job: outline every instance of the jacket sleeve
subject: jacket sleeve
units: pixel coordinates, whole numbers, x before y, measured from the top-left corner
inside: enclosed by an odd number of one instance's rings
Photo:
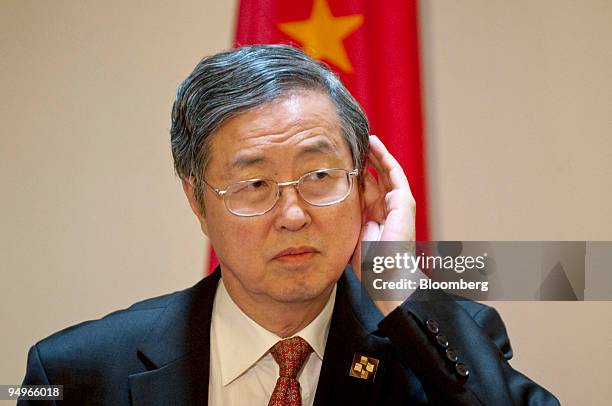
[[[26,374],[23,381],[22,385],[50,385],[45,369],[41,361],[38,347],[35,345],[30,348],[28,354]],[[56,402],[51,400],[18,400],[17,406],[42,405],[47,405],[49,406],[56,405]]]
[[[461,302],[443,292],[429,291],[416,291],[410,298],[388,315],[379,323],[379,334],[388,337],[393,345],[396,355],[405,367],[410,368],[420,380],[428,398],[433,405],[559,405],[558,401],[552,394],[511,367],[508,361],[513,355],[504,325],[496,309],[472,302]]]

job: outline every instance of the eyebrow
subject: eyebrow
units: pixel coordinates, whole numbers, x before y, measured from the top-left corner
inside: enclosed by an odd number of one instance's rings
[[[297,154],[297,158],[302,158],[307,155],[331,153],[332,154],[339,155],[339,151],[337,147],[327,140],[323,139],[302,148]],[[251,166],[264,163],[269,160],[263,155],[249,155],[245,154],[243,155],[239,155],[231,160],[230,165],[233,168],[237,168],[242,169]]]
[[[239,155],[230,161],[230,166],[233,168],[243,168],[262,163],[266,162],[268,160],[263,156],[259,155],[255,156]]]

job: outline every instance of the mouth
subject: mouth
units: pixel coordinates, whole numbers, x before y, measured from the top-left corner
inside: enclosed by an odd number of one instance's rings
[[[314,247],[306,246],[297,246],[288,248],[278,253],[273,259],[283,262],[297,263],[305,261],[310,259],[319,252]]]

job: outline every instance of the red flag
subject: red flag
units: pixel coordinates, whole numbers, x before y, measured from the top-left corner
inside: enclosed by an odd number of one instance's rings
[[[312,57],[326,62],[340,78],[364,109],[370,121],[372,133],[377,134],[403,167],[408,177],[417,205],[416,235],[418,240],[428,240],[427,204],[421,98],[417,0],[387,0],[383,2],[364,0],[240,0],[235,45],[286,43],[299,46]],[[216,261],[210,261],[211,268],[216,266]]]

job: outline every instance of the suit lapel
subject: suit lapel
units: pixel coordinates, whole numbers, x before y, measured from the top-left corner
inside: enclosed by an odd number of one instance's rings
[[[134,374],[129,377],[131,400],[134,405],[150,405],[191,404],[206,405],[208,400],[210,337],[210,326],[215,293],[221,274],[218,270],[192,288],[178,294],[171,304],[164,310],[157,323],[138,348],[138,357],[150,370],[145,372]]]
[[[372,334],[377,328],[377,324],[383,317],[366,294],[350,269],[347,269],[339,281],[334,311],[325,351],[314,403],[316,405],[339,404],[376,404],[377,397],[384,379],[389,359],[391,355],[388,340]],[[367,380],[349,376],[355,354],[376,358],[379,363],[374,381]]]
[[[152,405],[184,404],[207,405],[208,393],[210,354],[210,327],[215,293],[220,277],[219,269],[192,288],[178,294],[171,304],[164,310],[156,325],[139,346],[137,355],[149,371],[130,375],[129,380],[131,398],[133,405]],[[385,389],[384,385],[392,360],[392,348],[388,340],[374,334],[382,317],[349,268],[339,280],[335,306],[314,401],[315,405],[377,403]],[[374,382],[348,376],[355,354],[376,358],[379,362]]]

